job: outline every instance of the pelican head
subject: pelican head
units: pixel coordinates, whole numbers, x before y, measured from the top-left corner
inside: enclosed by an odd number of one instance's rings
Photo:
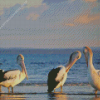
[[[77,60],[81,58],[81,52],[80,51],[76,51],[74,52],[70,55],[70,57],[69,62],[67,66],[66,65],[66,69],[67,67],[66,72],[70,71],[69,70]]]
[[[86,53],[89,57],[89,54],[93,56],[93,52],[92,52],[91,48],[90,48],[87,46],[86,45],[83,49],[83,52],[86,56]]]
[[[24,56],[21,54],[20,53],[17,57],[17,62],[22,68],[22,73],[23,71],[26,75],[27,80],[28,78],[28,77],[26,69],[24,62]]]
[[[81,58],[81,52],[80,51],[76,51],[74,52],[70,55],[70,57],[69,62],[73,62],[75,59],[76,61]]]
[[[88,68],[88,61],[90,55],[92,59],[93,54],[92,50],[90,50],[92,49],[87,46],[86,45],[83,49],[83,54],[84,54],[87,66]]]
[[[17,62],[20,66],[22,60],[23,62],[24,60],[24,56],[21,54],[20,53],[17,57]]]

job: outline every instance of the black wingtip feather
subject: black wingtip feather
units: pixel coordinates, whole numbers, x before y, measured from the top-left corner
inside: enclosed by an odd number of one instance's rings
[[[57,69],[53,69],[49,72],[48,77],[47,86],[48,84],[48,90],[46,91],[51,92],[52,92],[59,82],[57,81],[55,81],[56,76],[57,78],[57,73],[59,72],[60,68],[55,68]]]

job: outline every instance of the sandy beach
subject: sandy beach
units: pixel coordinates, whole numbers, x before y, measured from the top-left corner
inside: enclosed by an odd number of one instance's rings
[[[7,88],[2,87],[2,92],[0,94],[0,100],[8,100],[6,99],[15,100],[52,100],[50,99],[59,100],[100,100],[100,92],[98,92],[97,98],[94,94],[93,89],[90,85],[79,86],[81,85],[76,86],[78,85],[74,86],[64,85],[63,87],[63,91],[61,94],[60,89],[61,88],[57,89],[56,90],[55,94],[54,92],[50,93],[47,93],[47,86],[45,85],[27,85],[25,86],[15,86],[14,89],[14,93],[8,93],[8,92]]]

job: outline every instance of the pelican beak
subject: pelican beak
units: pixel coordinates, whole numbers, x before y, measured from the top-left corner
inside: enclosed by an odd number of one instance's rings
[[[85,57],[85,60],[88,68],[88,52],[86,48],[84,48],[83,51],[83,53]]]
[[[70,69],[78,59],[76,57],[72,62],[68,62],[70,63],[66,66],[66,71],[67,73]]]
[[[87,66],[88,68],[88,58],[86,54],[84,54],[85,56],[85,58]]]
[[[22,60],[21,63],[22,68],[25,73],[27,79],[28,81],[28,76],[26,68],[24,62],[24,60]]]

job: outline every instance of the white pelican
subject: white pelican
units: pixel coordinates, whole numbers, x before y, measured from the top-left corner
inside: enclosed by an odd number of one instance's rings
[[[55,69],[53,69],[49,72],[48,77],[48,82],[47,80],[48,88],[48,92],[50,92],[54,90],[55,92],[55,89],[61,87],[61,93],[62,91],[62,87],[65,82],[67,77],[67,72],[68,74],[69,70],[77,60],[81,58],[81,52],[79,51],[75,51],[77,52],[73,52],[70,56],[70,58],[68,63],[65,67],[61,65],[62,66],[59,66]]]
[[[87,46],[83,48],[83,51],[85,58],[88,69],[88,80],[90,84],[95,90],[95,94],[97,94],[97,91],[100,90],[100,70],[96,70],[93,65],[92,58],[93,58],[93,54],[92,50],[88,47]]]
[[[13,70],[5,71],[2,76],[3,76],[2,79],[1,81],[0,79],[0,85],[6,87],[8,87],[8,92],[10,92],[10,87],[12,87],[12,94],[13,92],[13,87],[18,84],[23,80],[24,80],[25,77],[28,79],[27,71],[26,70],[24,62],[24,58],[22,54],[19,54],[17,57],[17,63],[21,66],[22,70],[23,71],[17,70]]]

